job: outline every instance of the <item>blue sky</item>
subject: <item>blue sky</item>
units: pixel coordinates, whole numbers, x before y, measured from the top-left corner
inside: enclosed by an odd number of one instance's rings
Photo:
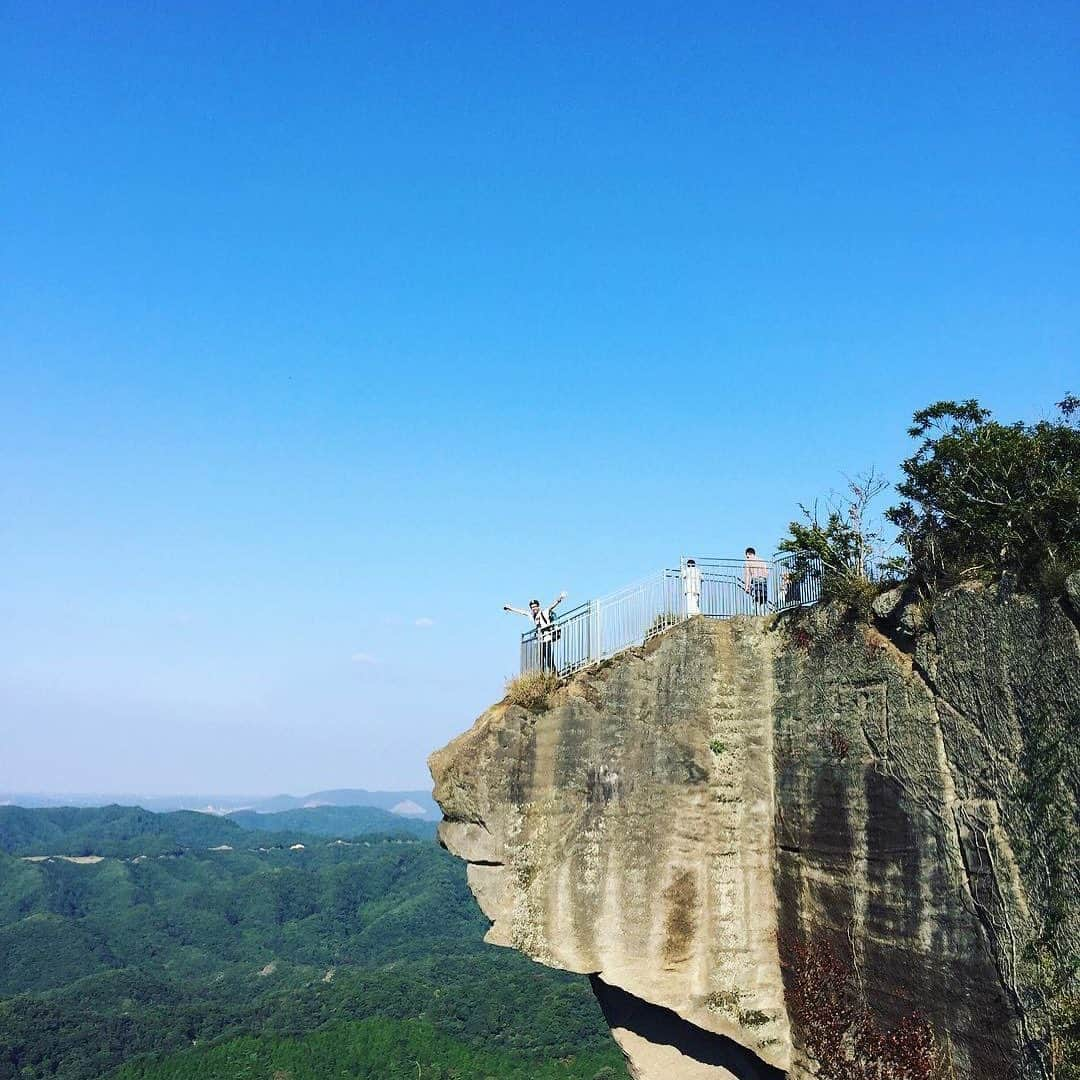
[[[3,238],[0,242],[0,567],[0,790],[300,791],[333,786],[406,787],[426,784],[425,754],[471,723],[514,670],[519,623],[500,608],[567,589],[576,603],[687,554],[772,548],[797,507],[872,464],[895,476],[911,411],[940,397],[977,397],[1003,418],[1035,419],[1079,381],[1078,21],[1070,4],[592,5],[8,2],[0,19]]]

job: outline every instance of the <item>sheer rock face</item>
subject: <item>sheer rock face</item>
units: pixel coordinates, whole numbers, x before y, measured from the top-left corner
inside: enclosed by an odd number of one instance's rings
[[[773,641],[760,620],[711,624],[700,618],[632,653],[575,678],[541,715],[497,704],[467,733],[431,757],[437,797],[446,817],[439,832],[448,849],[469,861],[469,882],[493,925],[487,938],[554,966],[592,974],[701,1028],[754,1048],[763,1059],[785,1068],[790,1043],[776,943],[772,773]]]
[[[468,862],[469,883],[492,924],[487,938],[553,966],[588,974],[615,1034],[640,1077],[809,1077],[823,1021],[799,990],[808,948],[835,956],[850,994],[864,998],[883,1029],[922,1013],[950,1044],[957,1077],[1040,1076],[1021,1048],[1032,1035],[1026,1009],[1032,997],[1021,955],[1047,901],[1022,855],[1037,839],[1018,763],[1031,749],[1030,732],[1059,722],[1068,702],[1080,702],[1080,637],[1067,607],[955,591],[917,619],[895,604],[878,629],[850,626],[828,609],[777,619],[692,620],[638,649],[572,678],[538,714],[501,702],[430,760],[445,846]]]

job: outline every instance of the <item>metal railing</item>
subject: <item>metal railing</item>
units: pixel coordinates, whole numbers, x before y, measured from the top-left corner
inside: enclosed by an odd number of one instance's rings
[[[701,588],[694,605],[693,576],[684,557],[678,569],[666,569],[608,595],[583,604],[558,616],[547,629],[532,629],[521,636],[520,672],[548,670],[564,676],[645,642],[696,613],[713,618],[758,616],[816,603],[821,597],[822,562],[815,556],[802,552],[779,555],[765,563],[766,575],[763,584],[748,583],[744,559],[695,558]]]

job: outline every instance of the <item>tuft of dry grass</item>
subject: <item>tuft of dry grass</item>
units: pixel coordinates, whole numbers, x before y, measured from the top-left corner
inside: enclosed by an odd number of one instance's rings
[[[530,710],[538,710],[545,707],[558,685],[558,677],[552,672],[534,671],[509,679],[506,685],[506,696],[510,703]]]
[[[673,612],[663,612],[656,615],[653,620],[645,635],[645,641],[648,641],[672,627],[676,625],[680,620],[679,616]]]

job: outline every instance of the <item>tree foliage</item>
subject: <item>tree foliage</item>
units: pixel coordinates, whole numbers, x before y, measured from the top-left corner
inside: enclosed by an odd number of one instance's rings
[[[920,441],[917,451],[902,464],[904,478],[897,488],[904,501],[887,511],[887,517],[897,528],[913,574],[920,582],[933,585],[950,584],[967,578],[1012,576],[1019,584],[1059,587],[1068,573],[1080,567],[1080,433],[1076,421],[1080,400],[1069,394],[1058,404],[1059,418],[1033,423],[1001,423],[976,401],[939,401],[915,413],[909,434]]]
[[[823,509],[815,502],[812,507],[801,505],[802,519],[789,523],[789,535],[778,544],[780,551],[814,555],[822,566],[822,598],[839,600],[858,610],[865,609],[875,589],[875,582],[892,569],[895,561],[888,558],[890,544],[879,521],[873,515],[873,504],[887,487],[887,482],[872,469],[848,480],[845,492],[832,494]],[[806,574],[807,566],[796,563],[796,572]]]
[[[415,1020],[397,1021],[375,1018],[332,1026],[301,1037],[242,1037],[205,1050],[198,1049],[128,1065],[115,1074],[115,1080],[260,1080],[275,1076],[292,1080],[323,1080],[330,1077],[347,1077],[351,1080],[579,1080],[618,1076],[606,1063],[608,1058],[593,1051],[549,1061],[530,1061],[496,1047],[478,1049],[451,1038],[429,1023]]]
[[[802,518],[789,524],[789,535],[778,544],[781,551],[810,553],[821,561],[823,598],[839,600],[863,612],[882,580],[903,578],[933,590],[967,580],[1012,580],[1018,585],[1058,594],[1068,576],[1080,567],[1080,398],[1068,393],[1057,405],[1058,417],[1033,423],[1000,423],[977,400],[936,402],[916,412],[908,434],[919,442],[916,452],[902,463],[903,478],[896,488],[903,501],[885,511],[883,523],[873,517],[870,506],[888,485],[872,470],[849,481],[845,492],[831,497],[824,506],[800,506]],[[904,550],[901,558],[890,553],[896,543]],[[896,529],[895,540],[886,534],[887,524]]]

